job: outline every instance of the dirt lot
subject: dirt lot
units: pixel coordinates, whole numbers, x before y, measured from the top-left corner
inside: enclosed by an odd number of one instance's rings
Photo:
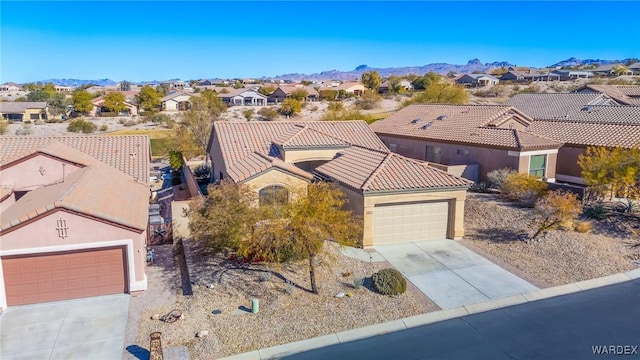
[[[353,276],[367,277],[377,270],[388,267],[388,263],[368,263],[342,256],[332,244],[327,244],[320,260],[321,265],[318,272],[319,295],[308,292],[308,268],[306,262],[273,269],[270,276],[267,267],[260,265],[241,265],[221,255],[215,256],[202,249],[196,252],[194,262],[198,265],[192,272],[196,281],[191,296],[178,295],[174,305],[148,309],[143,312],[137,344],[147,344],[149,334],[154,331],[162,331],[164,346],[186,345],[189,349],[191,359],[211,359],[304,339],[437,310],[437,306],[408,283],[408,292],[397,297],[382,296],[372,291],[368,283],[356,289],[353,284]],[[150,319],[155,313],[164,315],[173,309],[181,309],[186,317],[172,324]],[[253,298],[259,299],[260,311],[256,314],[250,314],[251,302]],[[197,331],[207,330],[209,335],[201,339],[195,336]],[[339,298],[334,296],[341,292],[352,295]]]
[[[607,219],[592,222],[593,230],[589,233],[579,233],[572,230],[551,230],[538,241],[525,242],[521,240],[532,233],[531,222],[532,209],[521,208],[499,199],[497,195],[469,193],[465,206],[465,244],[494,260],[501,261],[514,268],[523,273],[525,278],[530,279],[541,286],[553,286],[600,277],[630,270],[637,267],[634,261],[640,260],[640,247],[633,249],[630,244],[639,243],[640,216],[628,216],[612,211]]]

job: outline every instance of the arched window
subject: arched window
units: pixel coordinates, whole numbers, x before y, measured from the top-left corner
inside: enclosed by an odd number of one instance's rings
[[[269,206],[271,205],[280,206],[287,204],[289,200],[289,190],[285,187],[276,185],[272,185],[264,188],[259,191],[259,206]]]

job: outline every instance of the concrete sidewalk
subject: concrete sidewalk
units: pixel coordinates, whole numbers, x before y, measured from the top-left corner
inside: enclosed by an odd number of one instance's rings
[[[508,271],[495,264],[455,241],[444,239],[374,246],[376,250],[418,288],[422,291],[442,309],[449,309],[536,291],[538,288]]]
[[[575,293],[596,288],[628,281],[640,278],[640,268],[623,273],[615,274],[610,276],[544,289],[500,299],[424,314],[365,327],[327,335],[300,341],[252,351],[224,358],[228,360],[264,360],[278,358],[306,351],[366,338],[434,323],[469,315],[543,299]]]

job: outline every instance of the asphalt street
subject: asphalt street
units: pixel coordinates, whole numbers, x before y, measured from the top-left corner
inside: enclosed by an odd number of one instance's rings
[[[470,359],[478,360],[519,359],[640,359],[640,278],[628,282],[471,315],[441,322],[292,355],[285,358],[300,360],[323,359]]]

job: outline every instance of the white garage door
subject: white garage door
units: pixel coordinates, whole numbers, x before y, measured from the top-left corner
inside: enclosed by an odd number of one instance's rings
[[[378,206],[374,207],[373,239],[374,245],[389,243],[407,242],[412,241],[443,239],[447,237],[447,231],[449,208],[449,202],[443,201],[439,202],[417,203]]]

